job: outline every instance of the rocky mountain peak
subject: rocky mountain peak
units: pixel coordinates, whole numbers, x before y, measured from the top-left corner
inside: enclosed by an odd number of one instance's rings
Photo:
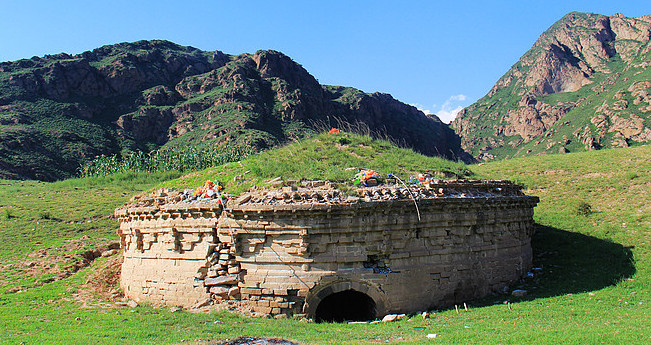
[[[630,136],[616,129],[610,130],[615,122],[624,123],[620,119],[630,119],[634,116],[646,118],[646,98],[647,89],[635,91],[638,96],[627,90],[637,82],[651,80],[651,72],[648,68],[651,60],[651,15],[631,18],[618,14],[609,17],[597,14],[572,12],[562,18],[541,35],[530,50],[498,81],[487,95],[461,112],[451,125],[462,137],[462,146],[477,157],[486,159],[505,158],[524,155],[619,146],[645,142],[647,136]],[[635,98],[640,106],[622,108],[623,100],[630,104]],[[595,127],[594,123],[609,123],[606,132]],[[596,105],[605,103],[608,109],[619,109],[606,115],[603,107]],[[605,116],[605,121],[590,121],[596,116]],[[568,127],[576,127],[582,130],[569,130]],[[640,123],[632,120],[626,123]],[[646,121],[646,128],[651,127]],[[614,98],[617,93],[620,99]]]
[[[317,80],[306,70],[299,64],[293,61],[291,58],[280,52],[271,50],[257,52],[251,57],[256,64],[256,68],[259,72],[262,78],[280,78],[286,80],[289,84],[294,85],[300,89],[320,92],[321,87]]]

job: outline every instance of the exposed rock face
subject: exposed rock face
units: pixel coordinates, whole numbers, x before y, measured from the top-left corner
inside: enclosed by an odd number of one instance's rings
[[[535,61],[524,82],[525,86],[531,89],[530,96],[540,96],[560,92],[570,92],[575,91],[590,83],[588,76],[592,74],[593,70],[583,61],[576,59],[572,51],[562,43],[551,44]]]
[[[462,147],[481,159],[506,158],[525,155],[596,149],[603,147],[617,147],[649,141],[647,133],[651,131],[648,117],[651,86],[650,54],[651,16],[628,18],[618,14],[610,17],[573,12],[567,15],[542,34],[534,45],[496,84],[486,96],[459,113],[452,126],[462,138]]]
[[[518,104],[519,107],[508,111],[506,117],[506,124],[504,125],[502,134],[508,136],[519,135],[525,143],[542,134],[571,109],[554,107],[539,101],[534,97],[530,96],[524,96]]]
[[[312,134],[320,126],[328,129],[341,123],[362,123],[370,132],[389,137],[424,154],[455,158],[462,153],[459,139],[451,129],[434,117],[429,117],[416,109],[381,93],[367,94],[353,88],[322,85],[301,66],[288,57],[276,51],[259,51],[254,54],[231,56],[218,51],[208,52],[163,41],[143,41],[106,46],[77,55],[62,54],[0,63],[0,124],[5,126],[0,134],[0,177],[54,179],[70,175],[82,162],[99,154],[110,154],[125,150],[150,148],[162,145],[176,146],[213,144],[245,146],[261,149]]]

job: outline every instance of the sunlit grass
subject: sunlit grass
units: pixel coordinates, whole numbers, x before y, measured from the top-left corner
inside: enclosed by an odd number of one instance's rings
[[[42,284],[46,276],[26,278],[29,267],[9,264],[34,260],[26,255],[38,249],[55,249],[71,239],[89,236],[91,240],[116,239],[117,222],[109,217],[114,209],[132,195],[179,176],[178,172],[154,174],[126,174],[49,183],[26,181],[0,181],[0,285],[0,342],[33,344],[50,343],[148,344],[211,343],[240,336],[282,338],[308,344],[442,343],[449,344],[643,344],[651,342],[651,231],[650,227],[651,201],[651,146],[552,156],[544,156],[497,162],[470,167],[478,176],[515,180],[524,185],[527,194],[540,196],[541,200],[535,211],[534,266],[543,269],[512,287],[526,289],[529,293],[521,299],[501,294],[467,302],[468,312],[464,308],[440,310],[427,320],[418,315],[388,324],[318,324],[307,321],[249,318],[226,312],[195,314],[184,311],[170,313],[168,309],[143,306],[132,309],[124,307],[83,309],[74,296],[94,266],[63,280]],[[249,184],[279,176],[287,179],[313,176],[347,180],[355,173],[346,168],[369,167],[385,174],[389,172],[406,175],[425,168],[455,173],[468,167],[454,163],[438,163],[403,152],[368,138],[346,137],[350,142],[342,145],[340,137],[322,136],[312,143],[303,142],[251,157],[240,164],[235,162],[163,183],[175,187],[201,185],[206,178],[228,179],[228,189],[244,188],[232,178],[250,170],[242,179]],[[321,147],[334,164],[326,165],[310,153],[310,147]],[[577,214],[580,203],[590,204],[591,213]],[[24,292],[10,293],[8,289],[18,285],[25,287]],[[438,339],[426,339],[427,333],[438,333]],[[275,162],[282,163],[280,168],[268,166]],[[50,217],[38,217],[45,211]]]
[[[202,184],[204,180],[219,180],[229,193],[239,193],[254,185],[263,185],[265,180],[279,177],[284,180],[319,179],[341,182],[351,181],[359,169],[373,169],[386,178],[389,172],[405,179],[419,173],[430,172],[436,176],[452,178],[466,178],[473,175],[464,163],[450,161],[437,157],[430,157],[419,154],[411,150],[397,147],[387,141],[375,139],[368,136],[346,133],[331,135],[324,133],[310,139],[286,145],[280,148],[252,155],[240,162],[231,163],[182,176],[178,179],[164,183],[163,186],[178,189],[195,187]]]

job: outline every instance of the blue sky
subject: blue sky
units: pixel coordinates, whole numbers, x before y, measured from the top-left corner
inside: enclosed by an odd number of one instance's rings
[[[387,92],[400,100],[437,114],[446,122],[462,107],[469,105],[487,93],[494,83],[530,48],[541,33],[568,12],[577,11],[611,15],[619,12],[631,17],[651,14],[651,1],[366,1],[268,1],[136,1],[60,1],[0,0],[0,8],[3,14],[0,24],[0,62],[64,52],[75,54],[109,44],[147,39],[164,39],[206,50],[219,50],[230,54],[251,53],[261,49],[273,49],[285,53],[301,64],[323,84],[352,86],[367,92]]]

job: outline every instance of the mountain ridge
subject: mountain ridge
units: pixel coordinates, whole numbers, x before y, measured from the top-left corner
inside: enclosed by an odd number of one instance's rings
[[[166,41],[155,40],[109,45],[76,55],[60,54],[0,63],[0,177],[50,180],[72,176],[79,164],[101,154],[124,153],[135,150],[151,150],[162,146],[209,145],[233,145],[263,149],[314,134],[320,126],[342,123],[362,124],[371,132],[388,137],[426,155],[439,155],[453,160],[463,156],[458,136],[435,116],[427,116],[414,107],[395,100],[391,95],[380,93],[367,93],[348,87],[322,85],[299,64],[280,52],[269,50],[230,56],[219,51],[204,51]]]

